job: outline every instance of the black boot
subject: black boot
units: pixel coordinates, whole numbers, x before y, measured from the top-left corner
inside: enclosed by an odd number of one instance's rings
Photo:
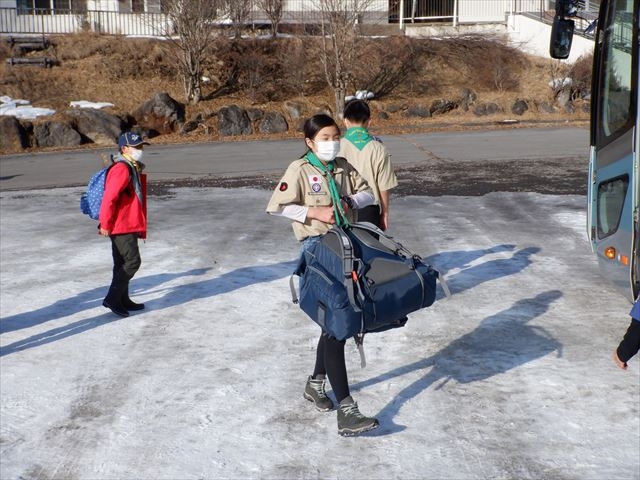
[[[143,310],[145,307],[143,303],[137,303],[133,301],[129,298],[128,287],[128,282],[123,295],[121,299],[121,303],[127,311],[134,311]]]
[[[122,303],[122,297],[128,284],[129,278],[122,272],[114,273],[113,279],[107,295],[103,301],[103,306],[110,309],[114,313],[122,317],[128,317],[129,313]]]

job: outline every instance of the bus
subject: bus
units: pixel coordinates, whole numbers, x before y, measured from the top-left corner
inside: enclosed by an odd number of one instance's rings
[[[640,140],[639,121],[640,117],[639,30],[640,0],[601,0],[595,36],[591,99],[589,169],[588,173],[587,234],[603,275],[632,302],[637,298],[640,288],[640,173],[639,164]],[[577,15],[582,0],[557,0],[550,42],[550,54],[552,58],[564,59],[569,56],[575,25],[573,18]]]

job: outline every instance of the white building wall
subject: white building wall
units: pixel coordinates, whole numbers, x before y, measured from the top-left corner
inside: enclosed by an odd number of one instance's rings
[[[543,57],[551,58],[549,54],[549,47],[551,32],[551,25],[545,24],[528,17],[520,15],[516,15],[508,19],[509,29],[508,31],[509,41],[516,47],[528,53]],[[574,62],[580,57],[592,53],[594,46],[594,41],[583,37],[579,35],[574,35],[573,38],[571,52],[569,58],[565,60],[570,63]]]

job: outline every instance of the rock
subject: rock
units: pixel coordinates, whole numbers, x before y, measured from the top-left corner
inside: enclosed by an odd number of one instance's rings
[[[261,110],[257,108],[251,108],[247,110],[247,114],[249,118],[252,122],[255,122],[261,120],[264,116],[264,112]]]
[[[538,110],[547,113],[554,113],[555,109],[553,105],[546,101],[542,101],[537,104],[537,106]]]
[[[556,96],[556,100],[560,106],[564,106],[571,102],[571,94],[569,90],[561,90]]]
[[[439,99],[432,102],[431,106],[429,111],[431,115],[440,114],[444,114],[458,107],[456,103],[452,101],[443,99]]]
[[[193,131],[197,129],[199,125],[200,122],[193,120],[191,120],[184,123],[180,131],[181,134],[185,134]]]
[[[402,105],[396,104],[388,104],[386,108],[387,111],[392,114],[400,111],[403,110],[404,107]]]
[[[301,102],[297,101],[285,101],[284,106],[289,116],[292,120],[296,120],[301,118],[303,114],[305,109],[305,105]]]
[[[28,147],[28,139],[26,131],[16,117],[10,116],[0,116],[0,153],[13,152],[22,150]]]
[[[386,120],[390,118],[389,114],[388,113],[384,111],[380,111],[378,114],[378,118],[382,120]]]
[[[219,129],[219,133],[221,136],[244,135],[253,133],[251,122],[246,111],[237,105],[229,105],[231,106],[221,108],[218,113]]]
[[[420,106],[412,106],[407,109],[403,114],[404,117],[414,117],[427,118],[431,117],[430,109]]]
[[[474,104],[477,98],[477,94],[473,91],[467,88],[460,88],[460,97],[459,104],[463,111],[467,112],[469,110],[470,106]]]
[[[161,134],[171,133],[180,130],[185,120],[185,105],[171,98],[167,93],[161,92],[156,94],[150,99],[133,112],[133,116],[139,125],[150,130],[153,130]]]
[[[127,124],[122,118],[104,111],[98,109],[86,108],[73,108],[63,112],[65,117],[69,119],[70,126],[93,143],[104,145],[110,145],[117,144],[117,140],[120,134],[127,130]]]
[[[289,127],[287,122],[284,116],[277,112],[267,112],[260,123],[259,128],[259,132],[269,134],[276,133],[282,133],[288,131]]]
[[[54,121],[48,121],[34,125],[34,142],[37,147],[63,147],[76,146],[82,144],[82,139],[81,134],[65,123]]]
[[[517,99],[514,103],[511,108],[511,112],[516,115],[523,115],[528,109],[529,108],[526,101],[521,99]]]
[[[492,102],[488,103],[482,103],[477,105],[474,109],[474,114],[478,116],[492,115],[496,113],[501,111],[500,107],[496,104]]]

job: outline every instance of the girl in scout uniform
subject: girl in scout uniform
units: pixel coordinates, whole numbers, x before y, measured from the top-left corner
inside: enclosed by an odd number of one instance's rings
[[[374,203],[372,190],[359,172],[343,158],[337,156],[340,149],[340,130],[335,121],[327,115],[319,114],[308,119],[303,127],[307,149],[303,156],[290,164],[272,195],[267,207],[267,212],[272,215],[282,216],[291,219],[295,238],[302,243],[302,251],[308,248],[342,218],[354,221],[353,210],[365,207]],[[314,372],[307,380],[303,396],[322,412],[334,409],[333,401],[325,394],[325,381],[328,377],[339,405],[337,409],[338,432],[342,435],[355,435],[378,427],[378,420],[362,415],[350,394],[344,355],[345,340],[339,341],[323,332],[318,341]]]

